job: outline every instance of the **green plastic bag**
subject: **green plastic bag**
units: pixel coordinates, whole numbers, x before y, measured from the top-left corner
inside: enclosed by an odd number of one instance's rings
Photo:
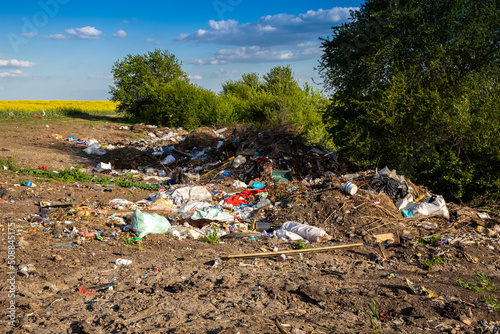
[[[141,212],[139,209],[136,209],[132,216],[132,229],[136,235],[140,238],[142,238],[146,235],[151,234],[162,234],[167,232],[170,228],[170,223],[166,218],[155,213],[151,214]]]

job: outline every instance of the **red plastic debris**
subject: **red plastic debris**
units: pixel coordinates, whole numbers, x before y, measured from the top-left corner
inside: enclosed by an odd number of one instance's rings
[[[84,294],[93,295],[95,294],[95,291],[91,289],[86,289],[81,286],[79,288],[79,292]]]
[[[381,317],[386,318],[387,316],[387,314],[383,312],[381,312],[380,315]]]
[[[39,169],[45,170],[48,168],[45,166],[39,165],[41,166],[38,166]]]

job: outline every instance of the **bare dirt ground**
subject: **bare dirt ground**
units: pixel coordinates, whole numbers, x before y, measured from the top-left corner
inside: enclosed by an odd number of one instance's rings
[[[296,221],[322,228],[332,237],[325,243],[311,243],[299,254],[288,254],[283,262],[280,255],[297,247],[294,243],[263,236],[253,238],[237,235],[214,244],[188,239],[180,240],[167,234],[148,235],[138,244],[123,241],[135,235],[110,224],[111,214],[130,220],[131,210],[111,208],[108,201],[118,198],[135,202],[149,197],[151,191],[118,187],[107,188],[88,183],[89,188],[4,171],[0,173],[0,229],[1,233],[0,310],[2,331],[14,333],[384,333],[499,333],[500,319],[500,243],[494,227],[500,223],[493,213],[486,219],[479,217],[477,210],[448,202],[450,219],[436,217],[404,218],[387,195],[367,193],[369,174],[353,180],[360,190],[355,196],[345,195],[332,185],[339,181],[338,173],[328,174],[327,161],[321,154],[309,153],[292,139],[266,134],[254,138],[240,129],[230,135],[240,136],[240,142],[227,140],[224,152],[216,156],[222,163],[240,153],[246,153],[248,160],[256,159],[251,153],[258,150],[261,157],[273,157],[277,168],[284,162],[293,170],[294,182],[273,184],[264,178],[273,207],[262,208],[253,218],[268,222],[274,230],[286,221]],[[123,125],[113,118],[0,119],[0,158],[14,157],[19,165],[59,170],[78,165],[91,170],[99,162],[111,162],[115,168],[161,167],[158,157],[139,151],[127,143],[148,139],[149,128],[119,129]],[[65,140],[69,135],[81,140],[91,138],[116,146],[104,156],[82,155],[83,145]],[[232,186],[233,179],[243,177],[228,167],[232,174],[222,179],[208,172],[197,183],[229,193],[238,192]],[[64,231],[74,228],[103,231],[103,241],[85,237],[67,239]],[[209,142],[199,131],[200,140],[179,145],[180,155]],[[167,211],[156,211],[170,219],[172,224],[191,222]],[[268,253],[268,257],[231,258],[232,254]],[[337,250],[321,251],[322,247],[355,244],[359,246]],[[445,260],[425,270],[426,258]],[[197,160],[177,160],[176,166],[192,166]],[[39,202],[59,203],[43,213]],[[117,258],[131,259],[131,265],[115,265]],[[301,180],[322,179],[316,186],[307,186]],[[392,239],[377,242],[377,235],[392,233]],[[19,186],[26,178],[35,183],[36,187]],[[114,285],[113,289],[104,289],[108,283]],[[64,140],[50,138],[56,134]]]

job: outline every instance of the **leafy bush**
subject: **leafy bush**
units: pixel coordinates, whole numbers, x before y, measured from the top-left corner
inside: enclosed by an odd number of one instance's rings
[[[325,115],[325,120],[342,155],[364,168],[382,167],[386,165],[450,198],[481,202],[497,202],[500,195],[500,150],[500,108],[499,65],[500,47],[497,28],[500,24],[498,2],[462,0],[448,2],[411,0],[403,2],[384,0],[367,0],[360,10],[352,13],[352,20],[333,30],[333,37],[323,40],[322,48],[324,52],[319,67],[327,88],[331,89],[333,102]]]

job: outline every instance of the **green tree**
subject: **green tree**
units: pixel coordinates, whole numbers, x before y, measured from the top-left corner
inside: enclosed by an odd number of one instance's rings
[[[191,84],[183,80],[178,80],[171,82],[158,84],[155,89],[147,91],[145,97],[138,106],[141,111],[141,116],[150,123],[174,127],[184,127],[188,129],[193,129],[200,126],[214,125],[217,123],[216,112],[218,106],[217,95],[213,92],[196,85]]]
[[[322,41],[323,54],[318,67],[326,85],[332,94],[332,100],[325,117],[335,142],[340,148],[340,153],[363,167],[370,167],[387,165],[445,195],[468,200],[478,195],[494,198],[500,195],[500,96],[499,88],[500,42],[500,2],[493,0],[478,1],[468,0],[443,1],[395,0],[367,0],[360,10],[351,14],[351,21],[333,29],[333,36]]]
[[[143,55],[128,55],[122,60],[117,60],[111,70],[114,80],[114,85],[110,87],[111,100],[119,103],[118,111],[126,112],[136,116],[141,116],[141,111],[140,106],[146,103],[145,98],[153,92],[157,90],[165,84],[177,81],[188,82],[187,75],[181,68],[182,63],[172,54],[165,50],[155,49],[154,51],[150,51]]]

